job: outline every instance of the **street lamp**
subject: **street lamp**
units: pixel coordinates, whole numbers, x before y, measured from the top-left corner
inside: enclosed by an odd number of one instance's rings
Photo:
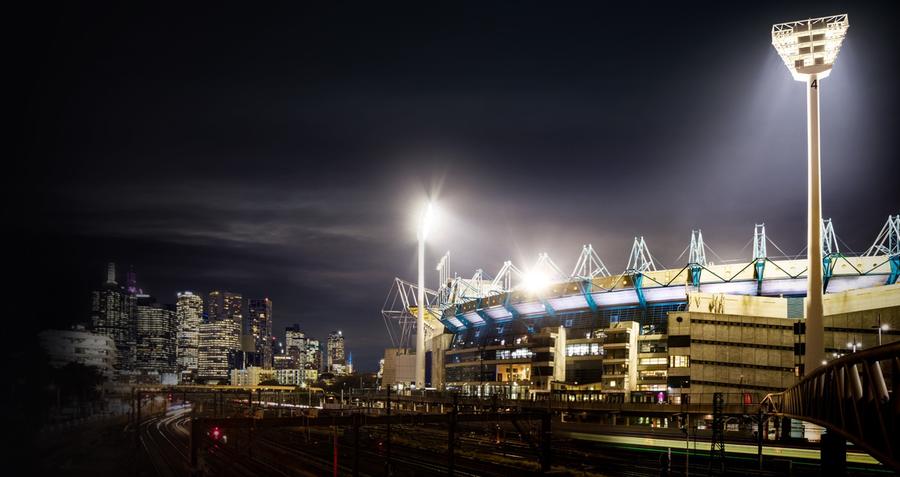
[[[821,365],[824,355],[823,294],[821,212],[819,133],[819,82],[829,75],[849,26],[847,14],[833,16],[777,24],[772,26],[772,43],[796,81],[805,81],[807,85],[808,129],[808,283],[806,306],[806,330],[805,373]]]
[[[878,338],[878,346],[882,345],[882,331],[887,331],[891,328],[888,323],[882,323],[880,315],[878,317],[878,325],[871,328],[877,328]]]
[[[416,375],[415,379],[416,389],[423,389],[425,386],[425,335],[424,324],[425,302],[424,267],[425,243],[433,216],[433,206],[431,202],[428,202],[422,215],[417,236],[418,242],[418,283],[417,306],[416,339],[416,367],[415,369]]]

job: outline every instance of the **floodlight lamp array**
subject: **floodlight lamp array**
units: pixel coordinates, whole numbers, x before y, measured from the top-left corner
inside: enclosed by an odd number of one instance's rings
[[[820,79],[825,77],[829,74],[839,52],[843,40],[849,27],[849,20],[846,14],[776,24],[772,28],[772,43],[794,78],[799,81],[805,81],[810,77],[815,76]]]

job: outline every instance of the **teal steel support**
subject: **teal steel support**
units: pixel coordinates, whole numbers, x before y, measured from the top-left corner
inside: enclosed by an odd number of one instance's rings
[[[897,283],[898,277],[900,277],[900,255],[896,255],[890,258],[890,263],[891,271],[888,277],[886,284],[891,285]]]
[[[455,318],[467,328],[471,326],[471,325],[473,325],[463,318],[462,307],[461,305],[455,305],[454,310],[454,314]]]
[[[592,280],[584,280],[581,285],[581,289],[588,306],[592,312],[597,312],[598,308],[592,296]]]
[[[455,317],[459,322],[465,324],[467,328],[468,327],[473,325],[463,318],[463,314],[461,313],[457,313],[456,312]]]
[[[823,257],[823,293],[827,291],[828,284],[830,279],[833,275],[833,271],[839,256],[838,254],[828,254]]]
[[[700,281],[702,269],[701,265],[695,264],[691,264],[690,269],[692,284],[695,288],[700,286]]]
[[[466,328],[465,321],[459,320],[464,326],[456,326],[451,322],[444,316],[448,310],[444,310],[446,311],[442,314],[439,320],[443,325],[454,332],[454,333]]]
[[[485,325],[489,325],[493,324],[493,319],[484,311],[482,303],[483,300],[479,298],[477,301],[475,310],[478,315],[485,321]]]
[[[765,263],[766,259],[757,259],[755,266],[755,277],[757,281],[757,295],[761,295],[761,291],[763,280],[765,267]]]
[[[441,317],[439,321],[448,329],[454,332],[458,331],[457,329],[450,321],[443,317]]]
[[[504,300],[503,302],[503,306],[510,314],[514,320],[519,318],[519,314],[515,309],[509,302],[510,294],[508,294]]]
[[[635,273],[632,277],[634,288],[638,298],[640,306],[645,309],[647,308],[647,304],[642,288],[642,283],[643,275],[640,273]]]
[[[545,299],[541,298],[540,300],[542,303],[544,307],[547,314],[551,316],[555,316],[556,314],[555,310],[552,307]]]

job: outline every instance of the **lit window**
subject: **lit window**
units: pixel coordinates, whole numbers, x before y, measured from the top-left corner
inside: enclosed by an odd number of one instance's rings
[[[673,368],[682,368],[690,366],[690,360],[689,356],[683,355],[676,355],[674,356],[670,356],[669,366]]]
[[[599,343],[585,343],[583,344],[574,344],[566,346],[566,356],[598,356],[604,353]]]
[[[663,357],[658,358],[642,358],[638,361],[640,365],[664,365],[667,363],[667,359]]]

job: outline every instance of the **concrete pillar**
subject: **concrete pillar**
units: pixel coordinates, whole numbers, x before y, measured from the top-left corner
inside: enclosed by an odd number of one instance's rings
[[[821,435],[821,458],[820,462],[822,475],[839,476],[844,476],[847,472],[847,463],[846,459],[847,445],[846,440],[836,433],[827,432]]]
[[[781,441],[788,441],[790,438],[791,422],[790,418],[783,417],[781,420]]]

